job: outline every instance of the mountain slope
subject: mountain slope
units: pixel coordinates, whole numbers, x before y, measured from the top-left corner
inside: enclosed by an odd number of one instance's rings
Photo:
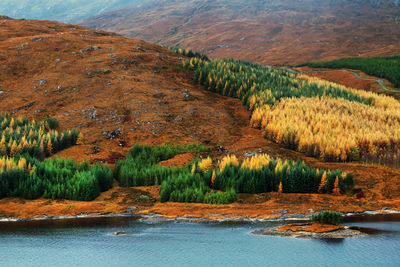
[[[25,116],[39,120],[48,117],[56,117],[64,129],[78,128],[84,135],[85,144],[72,147],[56,154],[61,157],[87,158],[91,162],[100,161],[112,163],[126,154],[130,146],[137,142],[146,143],[169,141],[173,143],[206,143],[212,148],[211,155],[219,158],[228,152],[243,157],[257,153],[269,153],[273,158],[300,159],[319,169],[340,169],[353,174],[358,189],[365,198],[359,200],[352,194],[341,196],[267,193],[255,195],[242,194],[237,203],[225,206],[213,206],[201,204],[154,203],[158,198],[159,187],[123,188],[116,186],[91,203],[41,199],[33,201],[12,198],[0,199],[0,217],[31,217],[43,215],[122,212],[132,206],[145,208],[144,213],[158,213],[173,216],[218,216],[216,215],[262,217],[275,216],[283,209],[298,213],[307,213],[308,209],[333,209],[344,212],[374,210],[384,207],[399,208],[399,170],[378,166],[368,166],[358,163],[326,163],[285,148],[263,138],[262,131],[250,128],[249,118],[250,114],[238,99],[227,98],[208,91],[193,82],[194,72],[182,70],[180,56],[157,45],[104,32],[54,22],[18,20],[0,17],[0,111],[7,111],[15,117]],[[179,164],[192,160],[194,155],[186,155],[172,159],[172,164]]]
[[[70,22],[79,20],[118,8],[128,4],[133,5],[141,0],[111,0],[107,1],[93,0],[88,1],[74,0],[1,0],[0,13],[12,17],[17,18],[36,19],[55,20],[63,22]]]
[[[77,129],[83,132],[87,145],[75,147],[60,153],[67,157],[71,156],[111,162],[120,157],[136,142],[149,143],[173,140],[177,142],[202,143],[227,146],[246,139],[253,140],[249,133],[259,140],[263,138],[256,130],[248,128],[248,113],[238,100],[217,96],[192,83],[192,75],[179,67],[180,61],[175,53],[156,45],[103,32],[90,30],[76,26],[50,22],[1,19],[0,44],[0,110],[10,112],[14,117],[22,116],[37,119],[53,116],[57,118],[65,129]]]
[[[225,58],[231,57],[254,61],[265,64],[301,63],[307,61],[327,60],[345,57],[358,56],[392,55],[400,53],[400,6],[397,1],[388,1],[304,0],[290,0],[250,1],[236,0],[196,1],[170,0],[168,1],[148,1],[140,7],[134,7],[110,12],[87,19],[79,24],[92,28],[102,29],[153,42],[201,51],[212,57]]]

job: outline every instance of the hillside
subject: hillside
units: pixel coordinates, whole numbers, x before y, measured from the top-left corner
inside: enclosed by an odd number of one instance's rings
[[[213,58],[231,58],[242,59],[264,64],[296,64],[309,61],[331,60],[346,57],[393,55],[400,54],[400,6],[398,1],[375,1],[315,0],[293,1],[289,0],[251,1],[236,0],[232,1],[221,0],[213,1],[193,1],[175,0],[171,1],[147,1],[145,5],[110,12],[81,21],[79,24],[87,27],[115,32],[127,36],[171,46],[177,46],[203,52]]]
[[[56,156],[65,157],[86,158],[91,162],[107,162],[111,164],[124,157],[134,143],[148,144],[153,142],[190,143],[207,144],[211,149],[210,154],[218,160],[228,152],[237,155],[240,160],[256,153],[269,153],[272,157],[295,160],[301,159],[314,168],[333,170],[339,169],[353,174],[357,190],[341,196],[326,194],[280,194],[276,192],[259,194],[240,194],[236,203],[225,206],[212,206],[205,204],[159,203],[158,186],[131,188],[120,188],[116,182],[114,188],[104,193],[92,203],[42,199],[31,201],[14,198],[0,199],[0,216],[30,217],[45,214],[49,215],[90,213],[120,212],[131,206],[139,206],[145,208],[144,212],[155,212],[173,216],[193,215],[210,217],[219,215],[236,216],[267,217],[285,208],[293,212],[306,212],[310,208],[316,210],[330,208],[345,212],[378,209],[383,207],[396,208],[400,205],[398,180],[400,171],[384,167],[364,165],[360,163],[327,163],[281,146],[264,138],[262,131],[250,127],[250,113],[239,99],[218,95],[193,82],[194,72],[182,69],[180,65],[186,58],[157,45],[101,31],[56,22],[16,20],[0,16],[0,99],[1,111],[9,112],[13,117],[25,116],[31,119],[41,120],[52,116],[59,120],[62,129],[78,129],[84,134],[84,144],[74,146],[57,153]],[[192,160],[195,155],[186,153],[163,164],[181,164]]]
[[[2,28],[0,35],[0,93],[0,100],[2,111],[6,111],[16,117],[21,116],[38,119],[49,117],[56,117],[65,129],[77,129],[83,132],[88,145],[83,152],[72,154],[80,158],[85,157],[113,162],[113,157],[118,157],[136,142],[161,142],[172,140],[179,142],[202,143],[225,146],[233,144],[244,138],[240,128],[248,126],[248,113],[238,100],[211,96],[199,86],[192,84],[190,74],[180,69],[178,55],[160,46],[99,31],[94,31],[76,26],[50,22],[4,19],[0,21]]]
[[[112,0],[106,1],[92,0],[88,1],[72,0],[1,0],[0,13],[14,18],[53,20],[64,22],[71,22],[83,19],[88,17],[93,16],[116,9],[128,4],[131,5],[141,1],[135,0]]]

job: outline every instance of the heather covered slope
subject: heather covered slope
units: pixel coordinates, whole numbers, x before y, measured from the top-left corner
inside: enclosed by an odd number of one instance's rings
[[[245,108],[240,107],[240,101],[219,97],[211,97],[210,93],[191,83],[191,74],[179,68],[178,55],[160,46],[99,31],[88,30],[80,27],[53,22],[31,21],[5,19],[0,21],[2,28],[0,35],[0,101],[2,110],[10,113],[14,116],[25,116],[29,118],[42,119],[52,115],[57,118],[65,129],[78,129],[84,134],[87,145],[79,148],[85,151],[72,154],[79,158],[87,157],[111,162],[125,152],[135,142],[161,142],[172,140],[179,142],[201,143],[206,142],[212,146],[233,144],[241,138],[240,127],[248,124]],[[243,120],[238,119],[234,114],[243,114]]]
[[[398,1],[374,1],[316,0],[294,1],[290,0],[250,1],[237,0],[195,1],[172,0],[174,1],[148,1],[143,5],[110,12],[84,20],[80,24],[91,28],[102,29],[153,42],[201,51],[214,58],[229,58],[244,59],[263,64],[296,64],[308,61],[330,60],[346,57],[393,55],[400,54],[400,5]]]
[[[208,91],[193,82],[194,72],[180,68],[180,56],[160,46],[100,31],[52,22],[16,20],[0,18],[0,105],[3,111],[9,112],[13,117],[25,116],[31,119],[41,120],[49,116],[58,118],[63,129],[79,129],[85,137],[85,144],[71,147],[55,154],[62,157],[75,157],[81,160],[85,157],[91,162],[102,161],[114,163],[116,159],[123,158],[134,143],[148,143],[169,141],[173,143],[204,143],[211,147],[211,156],[221,158],[228,152],[236,154],[241,160],[247,155],[254,153],[267,153],[274,157],[295,160],[299,158],[314,168],[334,170],[338,169],[353,173],[357,191],[341,196],[313,194],[290,194],[268,193],[252,195],[240,194],[237,203],[225,206],[216,206],[200,204],[159,203],[158,187],[122,188],[115,184],[114,188],[104,193],[93,202],[54,201],[41,199],[30,201],[14,198],[0,199],[0,216],[32,217],[44,214],[48,215],[120,212],[131,206],[142,207],[144,212],[153,212],[174,216],[188,216],[193,215],[210,217],[219,215],[261,217],[273,216],[284,208],[294,212],[306,212],[310,208],[316,210],[329,208],[345,212],[378,209],[383,207],[396,208],[400,207],[399,171],[379,166],[366,166],[359,163],[326,163],[282,147],[263,138],[262,131],[250,128],[250,114],[239,100],[218,95]],[[187,163],[197,155],[185,155],[170,160],[174,164]]]

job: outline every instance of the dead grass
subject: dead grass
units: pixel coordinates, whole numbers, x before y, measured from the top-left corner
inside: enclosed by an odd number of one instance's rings
[[[295,160],[299,158],[314,168],[337,169],[353,173],[356,185],[366,197],[359,199],[354,195],[338,196],[311,194],[283,194],[273,193],[253,195],[240,194],[238,202],[228,205],[216,205],[157,202],[159,187],[123,188],[115,187],[92,202],[58,201],[42,199],[32,201],[10,198],[0,200],[0,217],[5,216],[31,217],[43,215],[74,215],[82,213],[94,213],[123,212],[130,206],[143,207],[143,213],[157,213],[173,217],[185,216],[206,217],[255,217],[267,218],[280,216],[283,209],[291,213],[309,213],[309,210],[331,209],[342,212],[357,212],[387,208],[400,208],[400,171],[380,166],[367,166],[357,163],[325,163],[284,148],[263,138],[262,132],[249,126],[250,113],[241,105],[240,101],[211,93],[192,83],[192,73],[181,70],[179,56],[158,46],[141,41],[117,36],[100,36],[91,30],[50,22],[7,20],[0,27],[0,90],[5,91],[0,96],[0,105],[2,110],[10,112],[33,101],[33,106],[18,111],[13,115],[39,119],[49,116],[57,117],[64,129],[77,128],[83,132],[86,140],[84,145],[75,146],[60,152],[56,156],[114,163],[125,156],[133,143],[163,143],[167,141],[178,143],[207,143],[213,149],[209,155],[218,159],[227,154],[214,147],[221,146],[242,160],[246,152],[267,153],[274,157]],[[192,159],[193,155],[185,154],[162,164],[183,164]],[[117,106],[131,108],[131,120],[124,120]],[[14,48],[28,42],[29,48],[19,50]],[[187,91],[194,97],[190,102],[183,93]],[[86,51],[85,48],[97,46],[102,49]],[[32,37],[40,37],[45,41],[32,41]],[[149,195],[150,199],[140,199],[140,195]],[[120,141],[126,141],[126,147],[120,147]],[[46,80],[45,84],[39,85],[38,80]],[[105,69],[111,70],[110,74],[103,74]],[[153,124],[159,131],[154,134]],[[56,90],[59,84],[64,89]],[[89,77],[87,72],[91,72],[93,77]],[[62,62],[55,62],[58,57]],[[94,109],[97,113],[93,119]],[[77,52],[77,57],[71,52]]]

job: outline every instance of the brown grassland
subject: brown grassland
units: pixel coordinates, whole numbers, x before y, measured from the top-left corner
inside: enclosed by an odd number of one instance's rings
[[[130,37],[171,46],[176,46],[202,52],[213,58],[231,58],[247,60],[258,63],[271,65],[282,64],[297,64],[305,62],[330,60],[347,57],[365,57],[400,54],[400,39],[399,14],[400,6],[395,6],[394,1],[366,1],[362,0],[346,1],[309,0],[298,1],[288,0],[251,1],[237,0],[230,1],[222,0],[212,1],[175,0],[171,1],[151,1],[147,4],[110,12],[84,20],[79,24],[87,27],[115,32]]]
[[[16,198],[0,199],[0,217],[34,217],[44,215],[74,215],[86,213],[99,213],[103,214],[124,212],[127,208],[133,206],[141,208],[135,212],[146,214],[155,213],[170,217],[188,216],[214,218],[240,217],[267,218],[280,216],[283,209],[293,213],[308,213],[312,210],[331,209],[342,212],[359,212],[367,210],[380,210],[384,207],[400,209],[400,170],[376,165],[364,165],[360,163],[327,163],[284,148],[263,138],[263,132],[250,127],[250,114],[239,100],[221,96],[207,91],[192,82],[193,73],[181,69],[178,55],[157,45],[100,31],[52,22],[0,19],[0,108],[16,117],[22,116],[39,120],[49,116],[58,118],[63,129],[75,128],[82,131],[86,142],[55,154],[61,157],[73,157],[79,160],[86,158],[91,162],[107,162],[111,164],[126,155],[130,146],[137,142],[142,144],[170,142],[179,143],[204,143],[212,148],[211,156],[221,158],[227,153],[215,147],[219,146],[243,159],[245,152],[261,152],[286,159],[301,159],[315,168],[338,169],[352,173],[359,193],[352,192],[347,195],[295,194],[267,193],[250,195],[240,194],[237,202],[227,205],[217,205],[159,202],[158,187],[120,188],[116,182],[113,189],[103,193],[93,202],[39,199],[33,201]],[[163,164],[184,164],[197,155],[189,154],[179,156]]]

